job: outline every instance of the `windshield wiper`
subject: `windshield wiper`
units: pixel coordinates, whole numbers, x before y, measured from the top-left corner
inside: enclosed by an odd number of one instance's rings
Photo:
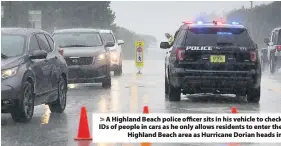
[[[83,45],[67,45],[65,46],[59,46],[60,48],[73,47],[91,47],[93,46]]]
[[[6,59],[8,58],[8,56],[2,53],[1,54],[1,58]]]

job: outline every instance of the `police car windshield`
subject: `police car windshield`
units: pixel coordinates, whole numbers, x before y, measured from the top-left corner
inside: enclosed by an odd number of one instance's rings
[[[248,47],[253,46],[253,42],[245,29],[239,28],[190,28],[188,32],[185,41],[185,45],[200,46],[239,46]]]

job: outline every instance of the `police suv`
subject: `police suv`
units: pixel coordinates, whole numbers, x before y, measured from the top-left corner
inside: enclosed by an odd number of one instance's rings
[[[181,101],[181,93],[186,94],[206,93],[221,94],[235,94],[238,96],[246,96],[248,102],[258,103],[260,100],[260,93],[261,71],[257,45],[253,41],[249,35],[247,29],[243,26],[236,23],[227,24],[218,21],[214,21],[211,23],[201,23],[185,22],[179,29],[175,40],[173,46],[169,46],[168,42],[161,42],[160,48],[165,49],[169,49],[165,61],[165,91],[170,101]]]

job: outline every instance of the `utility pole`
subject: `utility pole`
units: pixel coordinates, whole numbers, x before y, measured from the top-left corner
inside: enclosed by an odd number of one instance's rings
[[[251,5],[251,10],[253,7],[253,1],[250,1]]]

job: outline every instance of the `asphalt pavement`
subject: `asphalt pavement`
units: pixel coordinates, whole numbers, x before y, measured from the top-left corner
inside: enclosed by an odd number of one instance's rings
[[[262,91],[260,104],[248,104],[242,99],[235,99],[232,95],[216,96],[206,94],[198,95],[188,95],[182,96],[182,102],[170,102],[165,99],[164,86],[164,59],[165,51],[155,48],[150,48],[145,56],[145,63],[141,74],[139,76],[132,60],[127,60],[123,61],[123,75],[119,77],[112,75],[112,89],[103,89],[100,84],[70,84],[67,99],[67,106],[65,112],[62,114],[51,113],[48,106],[43,105],[35,107],[35,112],[33,118],[30,123],[14,123],[9,114],[2,114],[1,117],[1,142],[2,146],[78,146],[78,143],[72,139],[77,136],[77,131],[79,122],[80,110],[83,105],[87,108],[89,123],[91,123],[91,113],[141,113],[144,105],[148,105],[150,113],[230,113],[232,106],[236,106],[239,113],[280,113],[281,109],[281,72],[273,76],[265,72],[262,80]],[[162,146],[187,146],[206,145],[223,146],[228,144],[152,144]],[[133,146],[133,144],[95,144],[95,146]],[[273,145],[281,145],[279,144],[240,144],[243,145]],[[141,145],[136,143],[134,146]]]

